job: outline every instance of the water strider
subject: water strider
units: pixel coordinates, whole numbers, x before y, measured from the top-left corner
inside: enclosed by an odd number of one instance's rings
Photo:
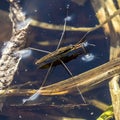
[[[49,73],[50,72],[54,62],[55,61],[58,59],[66,70],[67,70],[69,74],[73,77],[73,75],[71,71],[69,69],[61,59],[61,57],[62,57],[68,53],[74,50],[81,48],[83,48],[84,52],[85,50],[84,46],[87,44],[84,44],[84,42],[81,43],[81,41],[73,45],[71,45],[63,47],[60,48],[60,45],[62,41],[64,34],[65,34],[66,26],[68,20],[66,19],[64,19],[65,23],[64,21],[64,25],[62,33],[56,49],[56,50],[52,52],[42,50],[38,50],[49,54],[47,54],[47,55],[41,58],[35,62],[35,64],[40,65],[42,63],[47,61],[48,60],[52,60],[52,61],[45,77],[43,82],[42,83],[41,87],[38,89],[38,91],[27,99],[23,99],[23,104],[27,102],[28,101],[32,101],[36,99],[40,94],[39,91],[41,88],[45,83],[48,77]],[[76,87],[82,98],[85,103],[85,100],[80,91],[78,87]],[[68,17],[68,13],[69,5],[67,5],[67,15]],[[85,38],[88,33],[84,35],[83,38]],[[37,50],[33,48],[31,48],[34,50]]]
[[[84,53],[86,53],[86,51],[84,47],[85,45],[85,43],[78,43],[76,44],[63,47],[60,48],[55,50],[55,51],[49,53],[36,61],[36,62],[34,63],[40,67],[43,65],[41,64],[51,60],[52,61],[54,62],[55,61],[60,59],[66,55],[67,53],[71,52],[80,48],[83,48]]]
[[[62,64],[64,67],[72,77],[71,76],[71,80],[73,76],[71,72],[68,68],[60,58],[64,56],[67,53],[76,49],[78,49],[82,47],[85,51],[84,44],[85,46],[85,40],[84,38],[91,32],[100,28],[106,23],[112,19],[114,17],[120,13],[120,9],[118,9],[114,14],[109,17],[101,24],[94,27],[92,28],[94,29],[92,29],[86,33],[80,41],[74,45],[67,46],[65,47],[59,48],[63,37],[65,32],[66,24],[67,20],[65,18],[65,21],[63,31],[60,39],[56,50],[52,52],[46,51],[43,52],[49,53],[47,55],[41,58],[34,63],[38,65],[39,65],[44,62],[48,60],[52,59],[53,61],[50,66],[50,68],[49,68],[44,80],[41,86],[36,93],[31,96],[27,99],[25,99],[23,100],[23,104],[27,102],[27,101],[31,101],[36,99],[40,94],[41,87],[43,86],[46,81],[50,71],[55,59],[59,59]],[[77,85],[76,87],[82,98],[85,103],[85,100],[80,90],[79,89]],[[67,10],[68,12],[68,8],[69,8],[68,6]],[[40,50],[38,51],[42,51],[44,50]]]

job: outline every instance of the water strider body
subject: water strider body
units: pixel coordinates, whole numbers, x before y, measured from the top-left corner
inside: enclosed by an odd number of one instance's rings
[[[42,63],[44,63],[50,60],[54,62],[54,61],[58,60],[63,57],[68,53],[72,51],[76,50],[80,48],[83,48],[84,51],[86,52],[84,48],[85,45],[84,41],[83,43],[78,43],[76,44],[63,47],[60,48],[52,52],[51,52],[43,57],[36,61],[35,64],[39,65],[40,68],[42,65]]]

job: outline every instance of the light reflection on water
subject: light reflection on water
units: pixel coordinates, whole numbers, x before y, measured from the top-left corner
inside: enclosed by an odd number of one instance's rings
[[[91,54],[93,53],[89,53],[81,57],[82,60],[86,62],[87,62],[91,61],[95,59],[95,55]]]

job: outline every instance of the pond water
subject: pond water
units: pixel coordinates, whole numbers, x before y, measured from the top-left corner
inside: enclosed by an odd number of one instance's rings
[[[10,120],[14,120],[18,119],[25,120],[27,119],[32,120],[36,119],[37,120],[61,120],[66,118],[72,118],[82,120],[96,120],[98,116],[102,113],[102,110],[90,104],[84,104],[80,94],[76,93],[74,94],[65,95],[57,96],[38,96],[27,105],[19,106],[24,99],[28,98],[28,96],[11,96],[6,98],[5,104],[1,113],[0,119]],[[78,27],[93,27],[97,24],[99,24],[96,17],[91,5],[90,2],[85,0],[82,2],[75,0],[26,0],[21,2],[21,6],[23,7],[23,10],[28,18],[32,18],[41,22],[44,22],[55,25],[64,25]],[[109,39],[104,34],[103,29],[99,29],[88,34],[85,38],[85,47],[86,53],[82,48],[74,51],[67,55],[67,58],[63,61],[73,76],[77,75],[91,69],[104,63],[108,61],[109,57]],[[38,49],[45,50],[51,52],[57,49],[57,46],[62,35],[64,32],[59,48],[65,46],[79,42],[85,34],[86,32],[77,31],[72,31],[54,30],[54,28],[50,29],[30,26],[28,33],[27,39],[28,43],[27,47],[30,47]],[[29,81],[33,82],[37,81],[38,84],[28,85],[21,88],[28,89],[37,89],[41,86],[49,68],[49,66],[38,69],[38,66],[34,63],[40,58],[47,54],[46,53],[34,50],[27,49],[27,50],[22,51],[23,57],[20,63],[19,68],[16,74],[12,85],[16,85],[23,84]],[[52,66],[51,70],[44,85],[52,84],[66,79],[71,77],[68,71],[64,68],[62,64],[56,62],[56,64]],[[82,95],[87,99],[92,100],[96,100],[101,101],[106,104],[110,104],[111,103],[107,84],[106,83]],[[9,6],[8,3],[2,0],[0,2],[0,9],[8,11]],[[22,89],[18,88],[19,92]]]

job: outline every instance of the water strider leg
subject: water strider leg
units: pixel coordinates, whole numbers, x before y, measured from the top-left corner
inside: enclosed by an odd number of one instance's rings
[[[58,45],[57,44],[57,49],[56,50],[59,48],[62,41],[63,37],[65,33],[66,26],[67,20],[65,19],[64,25],[61,37],[60,38]]]
[[[32,101],[36,99],[37,99],[40,94],[39,90],[40,90],[42,86],[44,86],[45,83],[52,68],[53,62],[52,62],[50,66],[44,79],[41,86],[40,87],[35,94],[34,94],[28,98],[27,99],[23,99],[23,104],[24,104],[28,101]]]
[[[39,91],[41,88],[41,86],[36,93],[31,96],[27,99],[23,99],[23,104],[24,104],[28,101],[32,101],[36,99],[40,94]],[[57,46],[56,50],[59,49],[61,43],[64,35],[67,21],[65,18],[64,26],[61,37],[60,38],[59,42]],[[42,85],[42,87],[45,83],[51,70],[52,66],[54,62],[52,62],[48,70],[43,82]],[[47,53],[51,53],[52,52],[41,50],[37,50],[39,51]],[[38,49],[32,48],[30,49],[36,50]],[[68,7],[67,9],[67,16],[68,14]]]
[[[44,50],[43,50],[30,47],[26,48],[29,49],[37,51],[43,52],[48,54],[52,52]]]
[[[64,25],[61,37],[60,38],[59,42],[57,46],[56,50],[58,50],[62,41],[63,37],[65,33],[65,31],[67,20],[65,19]],[[45,83],[52,68],[52,66],[54,62],[52,62],[49,68],[44,80],[41,86],[42,87]],[[68,14],[68,7],[67,9],[67,16]],[[51,53],[50,51],[49,53]]]
[[[63,66],[71,76],[71,79],[74,79],[72,78],[73,76],[73,75],[71,71],[70,70],[63,61],[59,59]],[[79,93],[84,103],[86,103],[86,101],[80,90],[78,86],[76,86],[77,90]]]

